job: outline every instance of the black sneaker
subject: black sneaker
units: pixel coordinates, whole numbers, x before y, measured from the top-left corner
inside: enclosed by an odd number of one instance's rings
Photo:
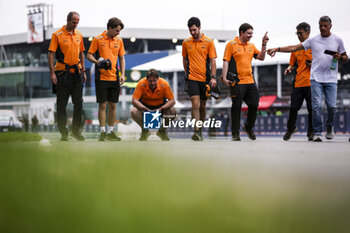
[[[256,140],[256,137],[254,133],[253,129],[249,130],[245,127],[247,126],[245,124],[242,128],[247,134],[249,139],[254,140]]]
[[[309,133],[311,132],[307,133],[308,142],[309,141],[313,141],[313,133]]]
[[[200,130],[199,129],[200,141],[203,141],[202,131]]]
[[[106,139],[112,141],[121,141],[121,138],[116,135],[112,130],[111,133],[110,133],[106,135]]]
[[[239,133],[233,133],[232,136],[232,141],[241,141]]]
[[[195,141],[203,141],[203,139],[201,131],[197,130],[199,131],[194,131],[193,135],[192,136],[192,140]]]
[[[170,140],[167,134],[166,130],[158,130],[158,133],[157,131],[156,135],[161,138],[162,141],[169,141]]]
[[[152,134],[148,131],[150,130],[142,130],[142,132],[141,132],[139,140],[142,141],[147,141],[149,136]]]
[[[79,141],[83,141],[86,139],[84,137],[79,131],[75,132],[72,131],[70,134],[70,136],[74,137],[74,138]]]
[[[68,141],[68,135],[62,135],[60,141]]]
[[[331,126],[327,126],[327,128],[326,137],[325,135],[326,139],[331,140],[334,138],[333,127]]]
[[[297,130],[296,126],[294,129],[295,130],[287,130],[287,131],[284,136],[283,139],[283,140],[288,141],[291,137]]]
[[[106,137],[106,133],[105,132],[101,132],[100,136],[99,137],[98,141],[105,141]]]

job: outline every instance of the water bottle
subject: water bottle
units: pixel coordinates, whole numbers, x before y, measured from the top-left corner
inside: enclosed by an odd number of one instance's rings
[[[337,66],[337,59],[333,58],[332,60],[330,69],[333,70],[335,70]]]

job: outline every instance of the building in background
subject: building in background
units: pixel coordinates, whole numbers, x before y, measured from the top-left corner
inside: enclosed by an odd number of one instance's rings
[[[55,122],[56,96],[52,93],[48,65],[48,49],[52,33],[59,29],[52,27],[53,5],[40,4],[28,6],[28,32],[10,35],[0,36],[0,109],[12,109],[19,116],[27,115],[31,119],[35,114],[41,124],[48,119],[51,125]],[[125,28],[121,34],[126,52],[126,83],[122,86],[120,100],[117,106],[117,120],[130,120],[130,113],[129,108],[133,91],[138,80],[145,76],[145,71],[151,68],[159,70],[162,77],[166,79],[172,87],[178,106],[183,107],[189,106],[187,95],[184,91],[185,86],[181,52],[181,45],[184,39],[188,37],[188,31],[185,26],[183,30],[175,29]],[[263,62],[256,63],[253,58],[253,72],[258,85],[261,96],[274,96],[278,98],[273,102],[269,102],[268,108],[288,109],[293,79],[293,74],[284,76],[283,72],[288,66],[289,54],[280,54],[274,58],[267,57]],[[85,59],[88,78],[84,90],[84,109],[85,117],[90,123],[97,119],[97,112],[98,106],[95,98],[94,65]],[[338,98],[337,106],[339,111],[350,109],[350,63],[345,64],[339,64],[338,89]],[[216,44],[218,56],[217,63],[217,73],[219,77],[222,70],[222,59],[226,41],[231,40],[237,33],[231,30],[204,30],[205,34],[213,38]],[[89,48],[94,35],[98,35],[106,27],[78,27],[83,36],[85,48]],[[215,109],[223,108],[230,108],[229,91],[228,87],[222,87],[223,93],[221,100],[210,100],[207,107]],[[346,49],[350,49],[350,33],[343,34]],[[42,37],[34,35],[30,25],[34,25],[35,31],[43,31]],[[72,105],[68,105],[68,116],[72,111]],[[274,41],[281,41],[275,37]]]
[[[52,33],[59,28],[52,28],[52,22],[53,6],[45,4],[28,5],[28,32],[10,35],[0,36],[0,109],[13,109],[18,116],[27,114],[30,118],[34,115],[38,116],[39,122],[48,117],[51,123],[55,122],[55,106],[56,96],[52,93],[48,65],[48,49]],[[121,97],[117,107],[117,116],[119,120],[124,120],[129,118],[130,114],[129,108],[131,100],[131,96],[136,83],[145,75],[145,71],[131,71],[132,67],[136,66],[177,53],[176,46],[182,44],[183,39],[188,37],[188,29],[180,30],[135,28],[125,28],[121,34],[126,52],[126,81],[121,90]],[[94,65],[85,59],[88,78],[84,90],[84,109],[87,119],[93,120],[97,118],[97,106],[95,96]],[[94,35],[97,35],[106,28],[103,27],[78,27],[83,36],[85,48],[89,48]],[[232,31],[214,30],[209,30],[205,33],[215,36],[214,40],[223,42],[232,37]],[[72,108],[71,104],[68,108],[68,116]],[[157,67],[152,67],[157,69],[161,72]]]

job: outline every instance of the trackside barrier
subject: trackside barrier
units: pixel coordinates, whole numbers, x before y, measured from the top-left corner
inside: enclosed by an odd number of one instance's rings
[[[258,134],[271,134],[269,135],[278,134],[283,134],[286,132],[288,119],[288,115],[284,115],[280,116],[258,116],[256,120],[254,131]],[[350,134],[350,111],[342,111],[336,113],[334,129],[335,133],[339,133]],[[214,116],[216,120],[220,120],[222,123],[220,128],[216,128],[204,129],[203,127],[203,132],[210,132],[216,134],[224,135],[226,131],[230,136],[231,129],[231,125],[230,118],[218,117]],[[308,114],[299,114],[297,120],[296,124],[299,133],[307,132],[308,126]],[[97,125],[88,124],[84,126],[84,132],[99,132],[101,128]],[[186,133],[190,133],[194,130],[191,128],[181,128],[177,127],[175,128],[169,128],[168,131],[171,132]],[[58,131],[56,123],[53,125],[49,125],[46,129],[47,132],[56,132]],[[326,113],[323,113],[323,127],[325,131],[326,125]],[[38,125],[38,132],[44,132],[46,128],[42,125]],[[241,127],[245,122],[247,117],[242,114],[241,121]]]

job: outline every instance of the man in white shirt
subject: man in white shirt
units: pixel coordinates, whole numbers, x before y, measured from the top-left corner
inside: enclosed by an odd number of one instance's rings
[[[313,141],[318,142],[322,142],[322,98],[324,93],[328,112],[326,125],[327,127],[326,139],[330,140],[334,137],[333,133],[335,121],[337,90],[338,61],[347,62],[348,58],[344,46],[343,40],[338,36],[330,32],[332,25],[331,19],[327,16],[322,16],[319,21],[320,34],[297,45],[267,49],[268,54],[272,56],[277,52],[292,52],[304,49],[311,49],[313,57],[310,79],[311,81],[312,107],[312,120],[314,137]]]

